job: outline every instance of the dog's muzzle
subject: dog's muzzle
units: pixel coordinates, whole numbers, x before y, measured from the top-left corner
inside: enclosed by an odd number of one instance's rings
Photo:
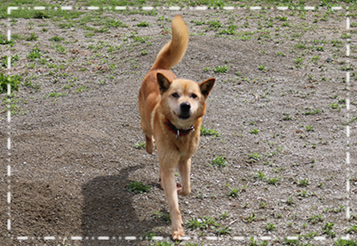
[[[191,105],[189,103],[185,102],[181,104],[180,107],[180,113],[179,118],[182,119],[188,119],[190,117],[190,113]]]

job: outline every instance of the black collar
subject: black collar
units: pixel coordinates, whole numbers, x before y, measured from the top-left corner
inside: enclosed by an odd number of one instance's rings
[[[176,139],[178,140],[180,136],[185,136],[189,134],[190,132],[195,130],[194,126],[193,125],[188,129],[184,130],[186,129],[177,129],[166,117],[164,123],[167,128],[173,133],[176,134]]]

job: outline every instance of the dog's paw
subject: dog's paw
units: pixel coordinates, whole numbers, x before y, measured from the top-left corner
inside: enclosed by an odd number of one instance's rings
[[[182,196],[186,196],[190,194],[191,190],[190,192],[190,189],[185,189],[184,186],[183,188],[181,184],[177,183],[177,194]]]
[[[172,234],[172,239],[176,241],[181,241],[182,239],[180,238],[185,236],[183,229],[181,229],[177,231],[173,231]]]

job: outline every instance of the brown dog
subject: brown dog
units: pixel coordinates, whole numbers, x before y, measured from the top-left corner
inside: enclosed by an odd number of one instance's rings
[[[169,70],[180,62],[185,53],[189,39],[188,29],[181,15],[177,15],[172,22],[172,40],[163,47],[159,53],[155,62],[151,69],[145,77],[142,83],[138,98],[139,104],[139,110],[141,118],[141,126],[146,136],[146,151],[151,154],[154,150],[154,136],[158,153],[160,165],[160,174],[161,186],[164,190],[168,203],[172,224],[172,238],[179,241],[184,234],[182,218],[178,206],[178,199],[177,194],[186,196],[191,192],[190,179],[191,157],[197,149],[200,136],[200,130],[202,119],[206,111],[206,105],[205,101],[214,85],[216,78],[212,78],[200,83],[191,80],[179,79]],[[177,188],[174,173],[177,167],[179,171],[182,181],[182,185]]]

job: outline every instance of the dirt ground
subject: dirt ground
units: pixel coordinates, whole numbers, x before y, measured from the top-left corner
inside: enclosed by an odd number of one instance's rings
[[[346,57],[346,41],[355,39],[355,32],[346,38],[346,22],[345,11],[254,11],[241,9],[232,11],[215,10],[197,11],[185,11],[184,16],[191,33],[189,47],[181,63],[173,69],[178,77],[202,81],[210,77],[217,77],[217,82],[209,98],[203,126],[220,132],[220,137],[202,136],[199,149],[192,159],[192,194],[179,198],[186,234],[191,239],[180,244],[215,245],[250,245],[252,237],[259,242],[265,238],[269,245],[287,245],[286,237],[299,236],[299,242],[317,245],[331,245],[333,240],[349,234],[354,240],[357,232],[349,230],[357,221],[356,207],[357,179],[356,165],[357,123],[356,94],[356,43],[351,41],[351,57]],[[87,11],[78,18],[15,19],[10,26],[15,41],[13,45],[0,45],[1,54],[19,55],[11,70],[2,68],[2,73],[22,76],[22,85],[12,98],[13,112],[11,123],[7,123],[6,102],[1,105],[0,130],[1,177],[0,182],[0,229],[1,245],[159,245],[159,242],[141,239],[145,235],[163,236],[165,240],[170,236],[170,224],[167,220],[168,209],[163,191],[159,187],[157,154],[150,155],[134,146],[144,140],[137,108],[137,96],[142,79],[152,64],[159,50],[170,38],[170,21],[179,11],[160,10],[156,12],[135,12]],[[230,234],[220,235],[214,227],[191,229],[188,221],[202,219],[210,216],[224,228],[229,228]],[[152,188],[148,193],[137,194],[126,190],[130,181],[140,181]],[[211,161],[219,156],[224,157],[228,164],[224,167],[216,167]],[[41,52],[41,58],[32,60],[28,56],[36,45]],[[125,26],[106,26],[106,20],[120,20]],[[6,150],[9,127],[12,142],[11,151]],[[350,152],[351,166],[346,165],[346,151]],[[346,124],[350,121],[350,138],[346,138]],[[345,219],[348,205],[352,211],[350,220]],[[236,198],[228,195],[234,187],[238,190]],[[346,191],[346,178],[350,177],[350,193]],[[34,32],[38,40],[25,40]],[[125,241],[126,236],[136,236],[137,240]],[[54,36],[63,37],[62,41],[50,41]],[[346,71],[351,73],[350,84],[346,80]],[[9,20],[1,19],[5,31]],[[7,165],[11,165],[11,177],[7,176]],[[346,109],[346,98],[350,99],[350,110]],[[11,191],[11,203],[7,203],[7,193]],[[217,241],[206,239],[210,236],[219,236]],[[7,229],[7,220],[11,219],[11,231]],[[230,35],[222,30],[235,30]],[[83,237],[79,241],[72,237]]]

